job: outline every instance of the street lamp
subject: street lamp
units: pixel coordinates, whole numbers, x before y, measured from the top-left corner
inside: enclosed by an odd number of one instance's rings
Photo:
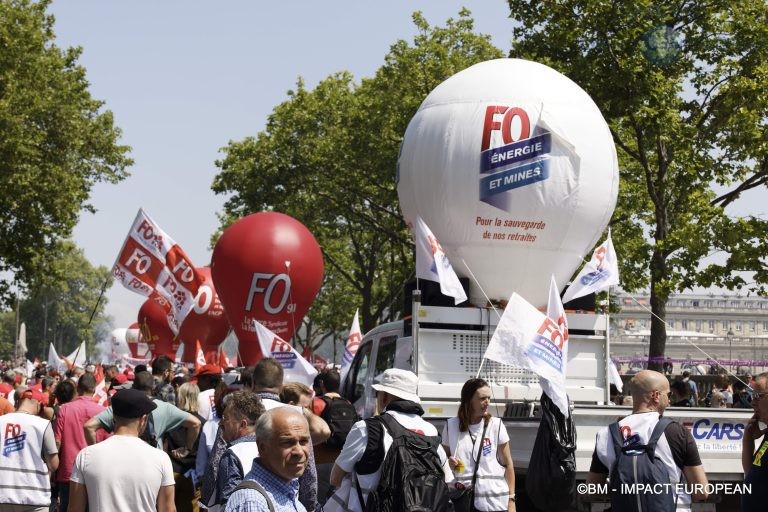
[[[732,361],[733,361],[732,356],[732,343],[734,335],[733,330],[729,329],[726,335],[729,343],[729,364],[730,370],[732,373],[734,369]]]

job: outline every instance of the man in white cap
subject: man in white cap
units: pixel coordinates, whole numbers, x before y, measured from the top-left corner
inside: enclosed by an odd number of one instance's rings
[[[377,488],[381,477],[381,467],[387,452],[394,441],[387,430],[380,422],[367,422],[363,420],[356,423],[350,431],[341,452],[336,460],[331,473],[330,482],[333,487],[339,488],[347,474],[354,472],[364,501],[367,501],[369,493]],[[386,370],[377,378],[378,383],[371,386],[377,391],[377,406],[382,415],[390,415],[405,429],[426,436],[439,436],[436,428],[421,417],[424,413],[418,394],[418,377],[410,371],[395,368]],[[360,502],[357,491],[353,488],[348,496],[348,500],[340,510],[361,511],[365,508]],[[449,473],[446,455],[442,447],[438,446],[437,451],[444,470]],[[329,510],[336,510],[340,498],[334,495],[329,500],[326,506]]]

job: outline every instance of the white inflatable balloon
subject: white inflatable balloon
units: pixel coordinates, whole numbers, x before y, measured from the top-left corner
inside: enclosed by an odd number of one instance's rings
[[[130,353],[126,338],[127,328],[118,328],[113,330],[112,330],[108,339],[108,343],[106,347],[104,347],[105,355],[108,356],[108,360],[113,361],[122,356]]]
[[[398,191],[402,212],[410,226],[419,215],[428,224],[460,276],[470,277],[468,266],[490,299],[507,300],[515,291],[537,307],[546,306],[550,274],[554,274],[561,291],[603,232],[614,210],[618,192],[618,166],[615,148],[607,125],[593,100],[571,80],[547,66],[519,59],[501,59],[479,63],[449,78],[430,93],[408,125],[398,161]],[[470,302],[484,304],[485,296],[475,282],[470,283]]]

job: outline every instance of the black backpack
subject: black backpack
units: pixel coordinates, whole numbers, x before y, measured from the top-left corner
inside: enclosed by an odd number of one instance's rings
[[[612,510],[624,512],[674,512],[676,505],[675,496],[671,485],[664,485],[649,491],[649,487],[642,487],[647,490],[629,489],[634,483],[646,486],[656,484],[671,484],[666,464],[655,453],[658,441],[666,428],[673,420],[662,417],[654,428],[647,444],[641,444],[636,434],[623,441],[618,422],[612,423],[609,427],[616,457],[610,472],[610,494]]]
[[[326,404],[320,416],[328,425],[332,434],[325,443],[329,448],[341,449],[344,445],[348,434],[353,426],[358,420],[358,416],[353,404],[342,398],[331,398],[323,396],[321,398]]]
[[[427,436],[414,433],[401,426],[391,415],[383,414],[365,422],[379,421],[393,438],[393,442],[386,454],[381,469],[381,477],[378,487],[370,493],[364,507],[365,512],[448,512],[453,510],[449,497],[448,487],[444,480],[442,465],[437,451],[440,444],[440,436]],[[362,504],[362,494],[358,483],[358,495]]]

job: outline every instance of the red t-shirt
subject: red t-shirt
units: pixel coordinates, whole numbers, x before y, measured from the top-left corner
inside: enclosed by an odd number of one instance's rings
[[[69,482],[76,456],[87,445],[84,434],[83,427],[88,420],[102,412],[105,408],[92,400],[92,396],[79,396],[72,401],[61,406],[58,411],[53,430],[55,439],[60,443],[59,457],[60,461],[56,476],[56,482]],[[97,440],[102,440],[105,436],[101,433],[101,439],[97,433]],[[98,431],[103,434],[103,429]]]
[[[0,383],[0,395],[4,398],[8,399],[9,394],[13,391],[14,388],[10,385],[4,382]]]

